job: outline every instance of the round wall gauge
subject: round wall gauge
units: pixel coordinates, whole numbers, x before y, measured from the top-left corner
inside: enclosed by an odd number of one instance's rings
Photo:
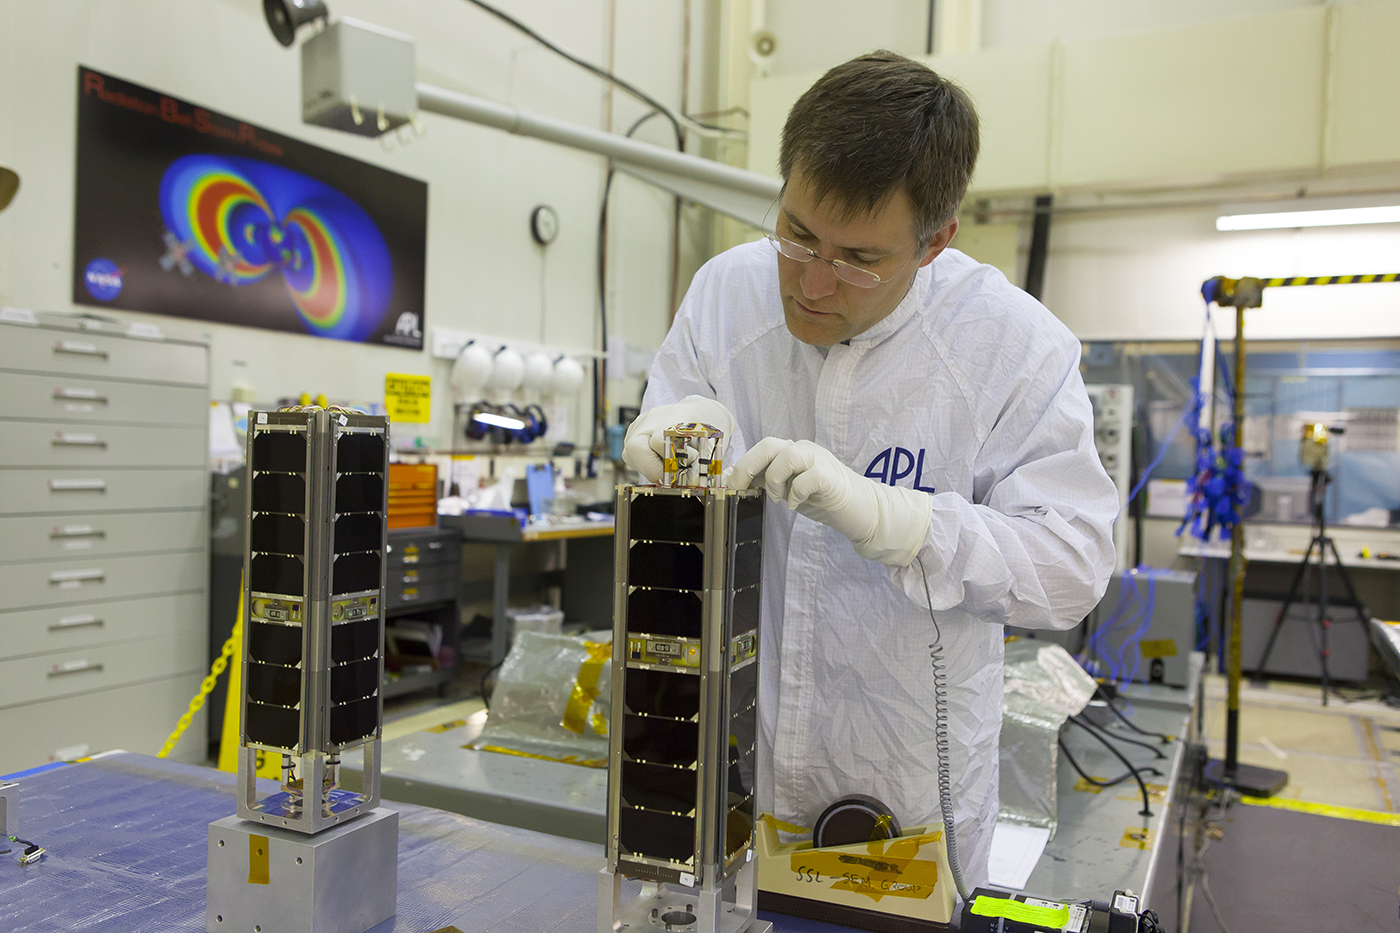
[[[538,205],[532,211],[530,217],[530,226],[533,239],[541,246],[549,245],[557,236],[559,228],[559,219],[556,211],[548,205]]]

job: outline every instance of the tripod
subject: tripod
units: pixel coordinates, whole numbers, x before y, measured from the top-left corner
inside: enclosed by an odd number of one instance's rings
[[[1309,504],[1313,514],[1313,533],[1308,547],[1294,575],[1285,600],[1277,616],[1268,642],[1256,670],[1256,677],[1262,677],[1266,672],[1267,663],[1289,609],[1296,600],[1300,586],[1312,565],[1311,560],[1315,548],[1317,553],[1318,585],[1317,619],[1320,630],[1320,646],[1318,653],[1322,684],[1322,704],[1327,706],[1330,689],[1328,636],[1332,621],[1329,615],[1327,560],[1330,553],[1349,597],[1356,610],[1358,620],[1369,638],[1368,614],[1357,594],[1332,538],[1328,536],[1325,512],[1326,490],[1332,479],[1325,469],[1315,468],[1311,472]]]

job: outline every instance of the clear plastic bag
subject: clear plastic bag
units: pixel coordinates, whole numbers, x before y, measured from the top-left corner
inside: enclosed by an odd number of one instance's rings
[[[585,637],[519,631],[497,677],[487,721],[479,737],[467,748],[546,759],[599,768],[606,767],[608,754],[608,717],[610,709],[611,642],[590,641]]]

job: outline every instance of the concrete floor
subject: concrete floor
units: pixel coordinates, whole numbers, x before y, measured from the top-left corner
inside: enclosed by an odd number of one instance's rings
[[[1264,688],[1242,685],[1240,761],[1288,772],[1290,780],[1279,796],[1287,800],[1400,815],[1400,710],[1375,701],[1345,702],[1334,695],[1325,708],[1321,705],[1319,687],[1273,680]],[[476,686],[476,678],[462,677],[453,683],[455,698],[442,699],[430,693],[396,699],[386,704],[384,738],[392,739],[457,719],[466,719],[485,708],[479,697],[462,698]],[[1208,674],[1206,686],[1206,732],[1212,757],[1224,755],[1226,679]]]
[[[1290,779],[1279,795],[1285,799],[1392,814],[1400,813],[1400,710],[1375,701],[1345,702],[1333,695],[1324,708],[1319,686],[1273,681],[1264,688],[1243,685],[1241,695],[1239,759],[1245,763],[1287,771]],[[1226,679],[1211,675],[1206,683],[1206,732],[1212,757],[1224,756]]]

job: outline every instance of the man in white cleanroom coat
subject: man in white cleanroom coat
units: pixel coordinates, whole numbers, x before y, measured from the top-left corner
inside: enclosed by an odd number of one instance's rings
[[[994,269],[948,248],[977,152],[977,119],[965,94],[924,67],[892,53],[875,53],[834,68],[796,103],[785,126],[780,167],[786,185],[775,211],[776,237],[736,247],[712,259],[697,274],[650,372],[643,413],[628,432],[626,459],[653,482],[660,477],[661,430],[680,421],[709,422],[726,431],[731,486],[763,483],[774,500],[765,528],[757,804],[783,821],[810,827],[824,808],[845,794],[870,794],[889,806],[904,826],[940,822],[930,646],[936,617],[947,664],[950,757],[957,846],[968,887],[987,882],[987,858],[997,810],[1003,625],[1062,630],[1078,623],[1101,598],[1114,562],[1111,532],[1118,497],[1095,452],[1091,408],[1078,369],[1080,344],[1049,312]]]

